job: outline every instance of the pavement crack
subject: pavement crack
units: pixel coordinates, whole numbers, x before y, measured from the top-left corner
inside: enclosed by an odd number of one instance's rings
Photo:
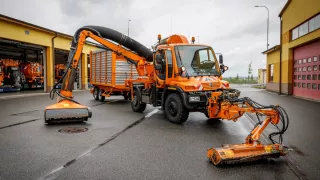
[[[97,106],[102,105],[107,103],[104,102],[102,103],[100,103],[92,105],[93,106]]]
[[[62,171],[65,168],[75,163],[75,162],[83,157],[84,157],[98,149],[107,144],[116,138],[123,133],[130,129],[139,124],[147,118],[151,117],[151,116],[157,112],[158,112],[158,109],[156,109],[132,123],[120,131],[116,133],[107,139],[103,142],[99,144],[90,150],[81,155],[74,159],[70,161],[69,161],[61,167],[58,168],[54,170],[40,179],[43,180],[51,180],[56,178],[60,175],[58,173]]]
[[[15,126],[19,125],[24,124],[35,121],[42,119],[40,118],[35,118],[37,119],[33,119],[26,121],[22,122],[9,125],[1,127],[0,128],[1,129],[3,129]]]
[[[12,114],[9,116],[14,116],[21,115],[33,112],[39,111],[41,110],[30,110],[32,111],[28,111],[17,113]]]

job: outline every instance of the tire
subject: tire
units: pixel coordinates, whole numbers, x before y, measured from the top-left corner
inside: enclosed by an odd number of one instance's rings
[[[104,102],[105,100],[105,96],[103,96],[101,95],[105,92],[101,89],[99,92],[99,94],[100,102]]]
[[[94,99],[98,101],[99,99],[99,88],[98,87],[94,87],[93,95]]]
[[[204,113],[205,115],[208,119],[209,120],[214,120],[212,121],[216,120],[216,121],[221,119],[219,118],[209,118],[209,116],[207,112]]]
[[[173,94],[169,94],[165,101],[165,103],[164,112],[167,119],[171,122],[177,124],[181,124],[185,122],[188,118],[189,114],[189,110],[183,105],[183,103],[182,99],[179,94],[175,93],[171,93]]]
[[[138,103],[141,101],[141,97],[138,94],[138,93],[137,89],[134,89],[134,93],[133,100],[131,102],[131,106],[133,111],[136,112],[143,112],[146,108],[146,104],[144,103]]]

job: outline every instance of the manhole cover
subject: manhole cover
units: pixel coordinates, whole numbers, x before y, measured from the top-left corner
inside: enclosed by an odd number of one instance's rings
[[[88,128],[74,127],[67,127],[69,128],[64,128],[59,130],[59,132],[64,133],[79,133],[84,132],[88,130]]]

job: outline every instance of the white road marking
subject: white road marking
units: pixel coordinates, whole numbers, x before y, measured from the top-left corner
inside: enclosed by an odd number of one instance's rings
[[[156,109],[148,113],[145,117],[148,118],[150,117],[159,111],[159,109]]]

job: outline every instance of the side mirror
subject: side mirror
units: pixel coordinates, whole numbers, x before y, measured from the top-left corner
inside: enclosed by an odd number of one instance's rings
[[[222,73],[223,73],[229,69],[228,66],[226,66],[222,64],[221,63],[220,68]]]
[[[225,71],[227,71],[229,69],[228,66],[224,66],[223,69]]]
[[[219,58],[219,63],[222,64],[223,64],[223,57],[220,53]]]

